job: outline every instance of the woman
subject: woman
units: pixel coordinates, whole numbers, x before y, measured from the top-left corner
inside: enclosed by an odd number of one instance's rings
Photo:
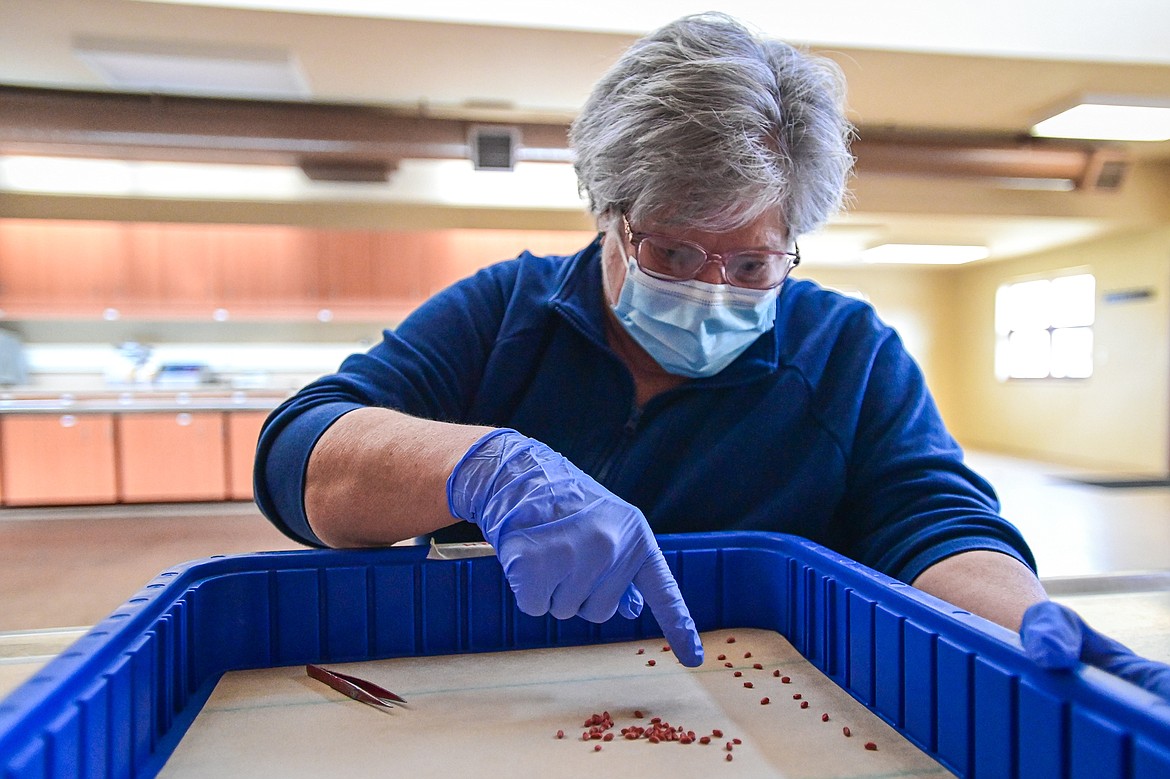
[[[383,545],[471,522],[492,543],[523,612],[604,621],[616,612],[633,618],[647,602],[682,663],[700,664],[702,645],[653,533],[761,529],[800,534],[1015,630],[1028,606],[1046,600],[1024,539],[1001,517],[991,487],[964,466],[960,449],[946,431],[915,362],[867,305],[786,277],[800,259],[795,239],[823,224],[841,205],[852,162],[839,73],[833,65],[779,42],[760,39],[727,16],[705,15],[680,19],[638,41],[599,82],[570,131],[578,176],[601,231],[596,241],[573,257],[521,257],[492,267],[436,295],[368,353],[348,358],[337,373],[312,383],[272,414],[261,437],[256,474],[258,503],[279,528],[303,542],[333,546]]]

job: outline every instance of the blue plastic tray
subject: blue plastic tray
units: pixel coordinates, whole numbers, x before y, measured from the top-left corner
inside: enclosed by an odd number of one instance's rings
[[[0,766],[4,779],[153,776],[160,770],[224,672],[237,669],[625,641],[661,634],[649,614],[633,621],[617,618],[603,624],[528,617],[517,610],[496,558],[428,562],[425,547],[360,551],[303,551],[211,558],[168,570],[0,703]],[[831,679],[927,753],[960,776],[1093,779],[1170,777],[1170,707],[1144,691],[1089,668],[1072,675],[1043,672],[1023,657],[1015,635],[802,539],[779,534],[734,533],[661,537],[661,543],[700,630],[755,627],[778,631]]]

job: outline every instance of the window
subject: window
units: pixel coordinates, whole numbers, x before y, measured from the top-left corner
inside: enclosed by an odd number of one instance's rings
[[[996,376],[1002,381],[1010,379],[1070,379],[1091,377],[1093,370],[1093,326],[1095,313],[1095,278],[1090,274],[1076,274],[1004,284],[997,290],[995,316],[997,340],[995,358]]]

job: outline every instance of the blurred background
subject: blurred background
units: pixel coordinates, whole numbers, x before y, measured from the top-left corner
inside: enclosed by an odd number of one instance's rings
[[[679,2],[510,3],[299,1],[0,0],[0,563],[0,631],[91,624],[166,565],[207,554],[296,546],[269,528],[251,504],[250,459],[260,421],[288,393],[375,341],[428,295],[478,268],[520,252],[574,253],[595,231],[576,188],[564,132],[597,78],[637,36],[679,15],[713,7]],[[770,3],[716,3],[760,31],[832,57],[846,74],[850,115],[858,129],[851,208],[802,241],[800,275],[871,302],[919,360],[950,428],[1003,496],[1005,513],[1024,528],[1055,591],[1163,593],[1161,572],[1170,568],[1170,50],[1170,5],[1152,0],[1117,0],[1107,11],[1084,0],[940,5],[926,1]]]

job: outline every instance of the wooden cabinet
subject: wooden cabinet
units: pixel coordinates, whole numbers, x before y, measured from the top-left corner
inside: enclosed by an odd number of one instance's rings
[[[214,227],[212,242],[212,258],[216,282],[215,296],[221,306],[230,312],[234,309],[265,313],[292,308],[302,314],[314,308],[320,300],[318,262],[313,252],[312,234],[303,229],[283,226],[229,225]]]
[[[376,238],[374,271],[372,285],[380,299],[407,302],[415,306],[429,296],[434,288],[432,279],[435,273],[434,267],[441,264],[446,247],[445,233],[436,231],[389,231],[378,233]]]
[[[4,489],[4,505],[18,506],[110,503],[116,501],[115,448],[113,415],[108,414],[31,414],[0,416],[0,466]]]
[[[124,268],[129,252],[129,234],[126,224],[110,222],[24,220],[0,220],[0,306],[10,315],[23,312],[58,311],[72,317],[84,316],[98,318],[122,292],[121,287],[125,275]]]
[[[375,274],[375,247],[378,241],[377,233],[366,230],[316,230],[312,237],[314,253],[319,263],[319,287],[322,304],[333,305],[351,303],[370,304],[378,297],[374,284]]]
[[[215,233],[205,225],[137,223],[130,226],[126,278],[117,305],[130,315],[149,315],[209,317],[218,304],[216,300],[216,268],[213,245]]]
[[[252,500],[252,466],[260,430],[269,412],[262,410],[229,411],[80,413],[76,414],[0,414],[0,504],[14,506],[239,500]]]
[[[225,429],[226,437],[225,446],[228,465],[228,498],[232,500],[253,500],[252,478],[256,447],[263,422],[268,417],[268,412],[260,411],[233,411],[225,414]]]
[[[537,254],[576,252],[593,237],[587,232],[480,229],[409,230],[316,229],[278,225],[241,225],[97,222],[0,218],[0,308],[8,318],[25,315],[99,319],[110,308],[122,317],[207,320],[222,309],[218,317],[311,320],[326,310],[337,316],[390,322],[403,316],[432,294],[490,264],[514,257],[526,248]]]
[[[119,497],[124,502],[223,501],[227,496],[226,460],[224,446],[223,414],[219,412],[142,412],[119,414],[117,422],[118,436],[117,462],[120,484]]]
[[[526,250],[537,255],[565,255],[575,253],[586,246],[593,238],[595,234],[579,232],[490,229],[458,229],[428,233],[429,243],[421,265],[425,275],[424,298],[490,265],[516,257]]]

